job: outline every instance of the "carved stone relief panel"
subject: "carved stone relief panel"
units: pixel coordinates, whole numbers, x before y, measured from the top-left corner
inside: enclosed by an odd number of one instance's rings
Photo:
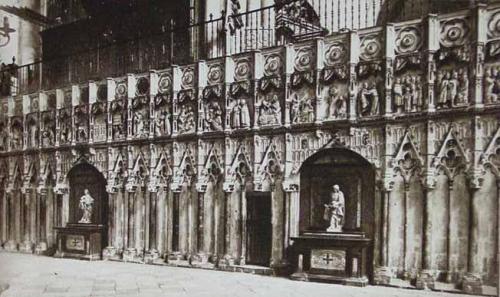
[[[253,162],[254,158],[253,149],[253,139],[249,138],[238,139],[230,138],[226,138],[225,145],[225,163],[224,190],[229,192],[233,191],[236,183],[245,184],[250,181],[253,175]]]
[[[61,145],[70,144],[72,139],[73,132],[72,131],[72,107],[65,107],[61,109],[60,108],[58,116],[59,128],[59,144]]]
[[[263,69],[264,71],[264,76],[259,82],[254,111],[255,125],[261,127],[281,125],[283,123],[284,91],[284,82],[282,76],[284,72],[284,62],[283,53],[280,49],[263,53],[264,63]]]
[[[129,146],[128,149],[129,168],[127,182],[125,186],[128,191],[138,189],[136,188],[146,187],[149,181],[150,171],[150,155],[149,146]]]
[[[174,131],[181,134],[187,134],[196,132],[198,118],[197,109],[198,111],[197,98],[194,88],[195,86],[195,71],[193,66],[186,66],[181,69],[182,74],[181,77],[181,86],[182,90],[178,93],[174,107]]]
[[[108,172],[108,181],[107,190],[110,192],[116,192],[120,189],[124,189],[126,180],[128,175],[128,159],[127,148],[122,146],[123,147],[109,148],[108,151],[109,166],[110,170]]]
[[[99,149],[91,150],[90,155],[89,162],[95,167],[103,174],[105,178],[107,178],[108,170],[108,150],[105,148],[101,148],[103,149]]]
[[[491,139],[487,144],[486,148],[483,153],[480,162],[486,169],[490,168],[498,177],[500,174],[500,126],[493,135]]]
[[[252,56],[243,56],[239,57],[235,57],[234,60],[234,66],[235,64],[234,73],[234,81],[238,82],[243,81],[248,81],[252,79],[253,77],[253,61]]]
[[[50,185],[55,187],[56,177],[56,166],[55,154],[49,153],[42,153],[38,156],[40,157],[39,163],[40,161],[40,170],[39,187],[45,188]]]
[[[253,92],[253,82],[249,81],[238,81],[240,82],[235,82],[230,85],[227,103],[226,123],[226,127],[230,127],[233,129],[248,129],[252,127],[254,112]]]
[[[468,67],[464,64],[449,63],[441,66],[437,72],[436,83],[436,107],[439,109],[466,106],[470,102],[469,83],[469,72]]]
[[[41,113],[41,143],[42,147],[51,147],[55,145],[56,135],[56,114],[55,110],[49,110]]]
[[[111,126],[112,132],[112,138],[116,141],[125,139],[127,132],[127,108],[128,102],[126,98],[120,98],[122,99],[117,99],[111,102],[110,107],[111,122],[112,128]]]
[[[27,147],[30,148],[37,148],[39,143],[38,138],[39,140],[39,129],[38,112],[34,112],[26,115],[26,119],[27,139]]]
[[[75,141],[80,143],[88,141],[89,137],[89,104],[83,104],[74,107],[74,137]]]
[[[483,92],[483,100],[484,104],[496,104],[500,103],[500,64],[489,63],[484,66]]]
[[[207,187],[207,183],[211,181],[216,183],[223,178],[224,170],[224,141],[201,141],[200,139],[198,146],[198,159],[199,157],[198,170],[199,173],[197,186],[198,190],[204,191]]]
[[[98,101],[91,105],[91,120],[92,124],[91,130],[92,138],[94,142],[102,142],[106,141],[107,135],[107,103]]]
[[[150,84],[149,80],[147,76],[142,76],[137,78],[135,88],[136,92],[134,97],[132,100],[132,136],[135,138],[144,138],[149,136],[150,128],[150,115],[149,96]]]
[[[159,74],[158,85],[158,92],[154,98],[154,126],[153,130],[155,136],[167,136],[171,135],[172,131],[172,92],[173,94],[172,85],[172,77],[170,72],[164,72]]]
[[[169,142],[168,144],[152,145],[151,150],[152,151],[151,158],[152,171],[150,175],[150,189],[156,190],[160,187],[167,188],[172,179],[173,170],[172,145]]]
[[[374,67],[370,72],[361,72],[360,68],[358,70],[357,104],[357,111],[358,117],[363,118],[371,117],[380,115],[382,109],[383,99],[383,79],[379,76],[381,68],[372,63],[370,64],[357,65],[360,67]]]
[[[220,85],[213,85],[205,87],[202,92],[201,102],[202,106],[203,118],[203,131],[210,132],[223,130],[223,118],[225,118],[224,101],[222,90],[223,86],[219,84]]]
[[[285,157],[284,152],[285,150],[284,137],[265,137],[255,136],[254,141],[254,145],[255,149],[254,153],[255,159],[254,158],[255,163],[254,170],[255,174],[253,175],[254,183],[254,190],[259,191],[271,191],[271,187],[274,185],[278,178],[283,177],[285,169],[284,165],[285,163]]]
[[[392,109],[394,113],[398,114],[422,111],[424,107],[423,90],[423,80],[420,71],[410,70],[395,74],[392,87]]]
[[[314,122],[315,118],[316,93],[315,90],[316,75],[315,68],[315,53],[313,48],[310,46],[300,46],[295,49],[294,68],[291,78],[291,88],[287,100],[288,108],[286,109],[289,113],[290,123],[292,124],[309,123]]]
[[[301,166],[304,161],[323,147],[330,142],[333,136],[332,133],[324,131],[315,132],[292,134],[287,135],[286,141],[287,141],[285,176],[286,178],[290,178],[298,174]],[[340,137],[338,133],[336,137]],[[348,133],[344,133],[345,136]]]
[[[172,191],[180,191],[180,188],[183,183],[187,183],[189,185],[193,185],[195,182],[197,174],[197,143],[193,142],[174,142],[173,146],[174,164],[174,170],[172,186]]]
[[[384,139],[383,132],[381,128],[352,128],[349,132],[349,137],[346,146],[352,150],[358,153],[365,158],[376,167],[380,168],[382,164],[381,163],[384,146]]]
[[[11,150],[21,150],[23,147],[23,135],[24,127],[23,120],[22,116],[13,116],[11,119],[11,128],[10,126],[11,134],[11,139],[10,137],[11,145]]]

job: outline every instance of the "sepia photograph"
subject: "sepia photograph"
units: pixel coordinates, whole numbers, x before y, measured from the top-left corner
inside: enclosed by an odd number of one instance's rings
[[[500,0],[0,0],[0,297],[210,297],[456,297],[477,296],[500,297]]]

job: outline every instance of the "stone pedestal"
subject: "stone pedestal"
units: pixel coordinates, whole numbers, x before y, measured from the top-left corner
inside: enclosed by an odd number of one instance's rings
[[[159,252],[155,249],[147,250],[144,256],[144,262],[150,264],[151,264],[158,261],[157,260],[161,257],[160,256]]]
[[[105,231],[104,225],[72,223],[67,225],[67,227],[56,227],[57,235],[57,249],[55,257],[73,258],[91,260],[100,260],[101,256],[103,240],[103,235]]]
[[[366,286],[369,282],[367,272],[368,253],[367,249],[371,244],[371,239],[367,238],[363,232],[340,233],[320,232],[309,232],[296,237],[292,237],[293,243],[293,250],[295,257],[298,261],[296,272],[290,276],[292,279],[304,281],[316,281],[338,283],[346,285],[361,286]]]
[[[135,262],[137,261],[137,257],[138,253],[136,249],[134,248],[128,248],[124,250],[123,255],[123,261],[128,262]]]
[[[43,255],[46,254],[48,249],[47,244],[46,242],[40,242],[36,245],[35,250],[35,254],[39,255]]]
[[[394,277],[392,272],[390,268],[385,266],[379,266],[381,267],[376,267],[374,271],[374,278],[373,280],[375,285],[386,285],[390,284],[392,278]]]
[[[419,289],[429,289],[433,290],[435,287],[435,274],[433,271],[429,270],[424,270],[419,273],[419,274],[416,280],[416,287]]]
[[[483,284],[480,275],[473,273],[468,273],[463,277],[462,284],[462,290],[467,293],[470,294],[478,295],[483,293],[483,289],[482,286]]]
[[[119,259],[119,255],[118,251],[115,247],[111,246],[107,246],[103,251],[103,255],[102,253],[103,260],[115,260]]]
[[[14,240],[10,240],[5,243],[4,248],[7,251],[17,251],[17,244]]]
[[[32,242],[28,241],[23,241],[19,246],[19,251],[25,253],[33,253],[34,244]]]

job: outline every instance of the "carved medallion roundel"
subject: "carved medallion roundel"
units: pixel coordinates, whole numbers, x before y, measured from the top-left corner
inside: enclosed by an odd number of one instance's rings
[[[361,52],[360,57],[364,60],[372,60],[378,58],[382,50],[382,48],[380,42],[377,37],[378,36],[366,36],[361,42]]]
[[[312,65],[312,59],[313,55],[312,50],[311,48],[303,48],[298,51],[297,50],[295,61],[295,67],[297,71],[305,71],[310,69]]]
[[[466,41],[469,33],[469,29],[464,19],[453,19],[446,22],[442,25],[441,32],[441,44],[446,47],[450,47],[463,45]]]
[[[167,73],[166,75],[165,73],[160,76],[158,84],[158,89],[160,93],[164,94],[170,92],[170,90],[172,83],[171,78]]]
[[[192,85],[194,81],[194,73],[193,69],[186,69],[183,73],[181,81],[184,88],[190,88]]]
[[[276,54],[274,54],[267,57],[266,56],[264,67],[264,71],[266,76],[270,76],[277,75],[280,73],[280,69],[282,66],[282,60],[280,56]]]
[[[491,37],[496,37],[500,36],[500,11],[496,11],[498,12],[493,13],[488,23],[488,35]]]
[[[326,50],[325,57],[325,61],[326,65],[330,66],[344,62],[346,57],[346,51],[345,47],[342,43],[338,42],[333,44]]]
[[[244,80],[249,78],[250,73],[251,69],[248,60],[241,60],[237,62],[235,69],[235,76],[237,80]]]
[[[414,52],[419,50],[422,44],[422,40],[420,32],[417,28],[413,27],[408,27],[399,31],[396,40],[396,51],[401,54]]]

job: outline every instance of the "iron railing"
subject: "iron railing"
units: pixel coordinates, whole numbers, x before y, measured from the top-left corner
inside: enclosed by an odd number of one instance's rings
[[[392,0],[278,0],[273,5],[243,12],[232,8],[228,13],[223,12],[218,19],[210,15],[207,21],[183,27],[176,27],[173,23],[158,34],[113,43],[103,44],[64,56],[17,67],[9,72],[1,71],[4,78],[2,84],[9,83],[12,87],[3,89],[9,89],[13,95],[32,93],[42,89],[48,89],[126,74],[164,68],[172,64],[192,63],[200,59],[210,59],[299,41],[334,33],[344,29],[359,29],[376,26],[396,18],[399,20],[418,17],[429,12],[435,0],[416,0],[412,1]],[[401,13],[395,14],[395,9],[399,12],[406,11],[407,15]]]

